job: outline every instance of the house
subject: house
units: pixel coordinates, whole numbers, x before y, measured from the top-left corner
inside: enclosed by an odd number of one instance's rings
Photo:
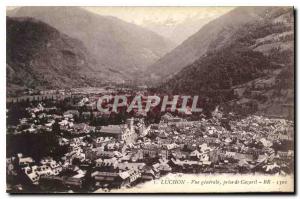
[[[159,163],[158,163],[152,166],[156,169],[160,171],[160,173],[165,174],[172,171],[172,169],[168,163],[168,160],[164,159],[159,159]],[[155,165],[159,164],[158,165],[158,166]]]
[[[132,183],[134,182],[141,177],[141,172],[137,170],[127,170],[127,171],[120,173],[120,177],[125,181],[129,181],[127,182]]]
[[[114,137],[97,137],[97,138],[93,140],[94,145],[97,147],[99,147],[103,145],[103,144],[114,143],[116,141]]]
[[[286,152],[284,151],[277,151],[277,155],[278,157],[286,159],[287,158],[292,158],[294,156],[294,152],[290,150]]]
[[[96,182],[96,187],[120,188],[129,185],[134,182],[141,177],[141,172],[134,170],[126,170],[128,171],[118,172],[104,172],[96,171],[91,174],[91,176]]]
[[[94,166],[101,168],[103,170],[113,170],[117,168],[118,162],[116,158],[104,159],[100,159],[102,158],[98,159],[95,161],[96,165]]]
[[[203,163],[199,161],[185,160],[181,160],[172,158],[170,162],[170,166],[174,169],[174,171],[186,172],[191,173],[189,172],[193,172],[200,171],[198,170],[202,167]],[[209,162],[204,162],[207,163]]]
[[[120,145],[118,144],[120,143],[111,142],[113,143],[107,143],[106,145],[106,149],[109,151],[113,151],[118,150]]]
[[[120,178],[119,177],[119,173],[117,172],[108,172],[96,171],[92,173],[91,172],[91,177],[94,179],[96,183],[95,184],[96,187],[100,187],[107,188],[107,187],[112,188],[116,188],[121,186],[122,182]]]
[[[113,158],[115,155],[113,151],[105,151],[101,149],[98,148],[97,153],[96,152],[97,157],[106,158]]]
[[[37,185],[39,182],[40,177],[38,173],[33,171],[33,169],[32,169],[28,166],[24,167],[23,166],[22,170],[27,178],[29,179],[31,183]]]
[[[148,158],[146,157],[150,158],[153,158],[158,157],[159,154],[161,149],[160,148],[159,146],[155,144],[147,143],[148,144],[144,144],[142,147],[143,155],[143,157]]]
[[[51,158],[45,158],[40,161],[40,162],[44,167],[44,165],[50,167],[51,170],[51,174],[54,175],[58,175],[63,169],[61,165],[56,162],[56,161]]]
[[[141,179],[146,181],[147,180],[153,180],[159,177],[158,172],[154,172],[154,170],[148,167],[144,169],[141,174]]]
[[[161,117],[161,121],[165,123],[174,123],[184,121],[183,119],[178,117],[174,117],[171,113],[168,112],[166,113]]]
[[[191,158],[195,159],[197,159],[195,158],[200,159],[201,153],[197,150],[195,150],[191,152],[190,155]]]
[[[36,166],[32,166],[33,173],[34,172],[35,172],[40,176],[42,176],[47,175],[45,176],[53,175],[53,173],[51,167],[46,165],[38,166],[34,165]]]
[[[79,111],[77,110],[69,110],[63,113],[64,118],[70,118],[70,119],[75,117],[79,117]]]
[[[27,166],[35,162],[34,161],[31,157],[23,157],[23,154],[18,154],[19,161],[19,165],[22,166]]]
[[[97,149],[95,148],[90,148],[85,150],[84,149],[85,156],[87,160],[89,160],[93,161],[97,159]]]
[[[122,163],[118,163],[116,167],[117,168],[120,170],[141,170],[147,165],[144,163],[136,163],[132,162],[134,163],[128,162],[120,162]]]
[[[85,134],[90,133],[95,131],[95,127],[93,126],[89,126],[88,124],[82,123],[78,123],[80,124],[74,124],[73,127],[74,131],[71,132],[79,134]]]
[[[79,188],[79,189],[82,188],[83,183],[84,179],[83,177],[78,178],[76,177],[65,177],[63,181],[63,184],[68,187]]]

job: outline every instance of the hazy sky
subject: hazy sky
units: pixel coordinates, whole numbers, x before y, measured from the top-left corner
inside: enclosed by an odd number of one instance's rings
[[[131,22],[142,26],[145,21],[162,22],[166,25],[172,25],[178,23],[180,23],[189,18],[205,19],[206,18],[214,18],[219,16],[234,8],[230,7],[84,7],[93,12],[103,15],[109,15],[117,17],[128,22]]]
[[[206,18],[215,18],[233,9],[233,7],[98,7],[82,7],[92,12],[102,15],[114,16],[126,21],[140,25],[143,25],[144,21],[163,22],[170,22],[164,25],[171,25],[175,23],[180,23],[189,18],[205,19]],[[9,10],[17,7],[11,6],[6,8]]]
[[[228,12],[234,8],[232,7],[83,7],[90,11],[101,15],[105,15],[114,16],[128,22],[136,24],[142,26],[151,30],[169,39],[175,43],[179,44],[189,37],[195,33],[204,25],[210,21]]]

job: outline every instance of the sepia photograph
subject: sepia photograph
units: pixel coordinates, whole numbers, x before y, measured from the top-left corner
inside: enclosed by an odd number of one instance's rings
[[[291,6],[147,6],[6,6],[6,75],[6,99],[6,193],[191,193],[295,193],[295,78],[295,9]]]

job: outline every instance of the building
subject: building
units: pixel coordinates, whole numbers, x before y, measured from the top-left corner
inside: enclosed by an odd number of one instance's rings
[[[119,188],[127,186],[134,182],[141,177],[141,172],[140,172],[136,170],[126,170],[128,171],[118,172],[104,172],[96,171],[91,174],[91,176],[96,182],[96,187],[109,188]]]
[[[100,132],[99,130],[100,136],[107,137],[112,137],[118,140],[119,141],[123,141],[127,144],[133,143],[135,142],[137,138],[137,134],[135,133],[134,126],[133,122],[134,122],[133,118],[129,118],[131,119],[128,119],[125,125],[110,125],[101,127]]]
[[[34,172],[33,169],[28,166],[23,168],[22,169],[22,170],[27,178],[29,179],[32,184],[38,184],[39,182],[40,177],[37,172]]]

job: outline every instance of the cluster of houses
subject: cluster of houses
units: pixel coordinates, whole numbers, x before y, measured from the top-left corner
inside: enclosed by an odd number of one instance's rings
[[[74,119],[79,114],[78,110],[69,110],[59,114],[49,114],[57,109],[53,107],[47,108],[40,103],[35,107],[27,109],[29,117],[21,119],[19,124],[15,130],[21,133],[36,132],[39,127],[50,132],[54,130],[54,125],[59,126],[58,131],[68,131],[73,136],[64,136],[64,134],[55,134],[58,138],[59,146],[67,147],[67,153],[61,154],[60,158],[45,157],[39,160],[35,160],[25,154],[19,153],[7,158],[7,175],[16,179],[18,187],[22,184],[33,186],[46,190],[51,188],[64,191],[74,190],[85,191],[95,191],[99,189],[110,189],[126,187],[130,187],[147,180],[153,180],[170,172],[191,173],[245,173],[254,172],[287,174],[293,172],[292,168],[294,156],[292,144],[294,137],[294,129],[293,122],[283,119],[271,119],[259,116],[251,116],[240,119],[230,120],[227,126],[223,124],[224,115],[216,109],[211,119],[202,119],[195,121],[190,121],[167,113],[161,117],[161,121],[157,124],[146,125],[143,118],[129,118],[121,125],[92,126],[87,123],[76,123]]]

